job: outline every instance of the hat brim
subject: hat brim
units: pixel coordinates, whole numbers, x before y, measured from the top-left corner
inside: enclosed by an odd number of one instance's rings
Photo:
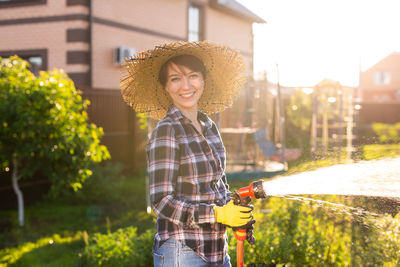
[[[209,115],[223,110],[232,105],[234,99],[238,94],[246,80],[243,73],[245,68],[243,58],[239,52],[228,47],[207,41],[193,42],[186,42],[180,41],[155,47],[155,49],[141,52],[129,59],[126,59],[122,69],[120,85],[123,99],[137,112],[146,113],[150,117],[157,120],[165,117],[168,108],[172,103],[170,98],[162,86],[158,79],[161,66],[171,58],[175,56],[187,54],[192,55],[200,59],[204,64],[206,71],[204,90],[203,94],[199,101],[198,106],[199,109]]]

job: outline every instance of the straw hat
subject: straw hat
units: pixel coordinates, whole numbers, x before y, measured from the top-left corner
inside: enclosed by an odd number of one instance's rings
[[[137,54],[129,59],[125,59],[125,63],[122,69],[120,85],[123,99],[137,112],[146,113],[150,117],[154,119],[160,119],[165,117],[168,107],[172,104],[172,100],[162,86],[158,79],[161,66],[172,57],[185,54],[192,55],[200,59],[203,63],[206,70],[205,85],[203,94],[198,104],[198,109],[208,114],[219,112],[230,106],[245,82],[243,57],[236,51],[228,47],[206,41],[194,42],[188,42],[180,41],[160,46],[156,46],[153,50],[148,50]]]

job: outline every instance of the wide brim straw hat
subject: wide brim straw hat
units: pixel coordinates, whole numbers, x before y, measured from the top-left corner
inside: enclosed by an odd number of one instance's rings
[[[239,52],[226,46],[207,41],[191,42],[180,41],[176,42],[157,46],[152,50],[143,51],[128,59],[125,59],[122,69],[120,85],[123,99],[137,112],[146,114],[153,119],[161,119],[166,116],[167,109],[173,102],[159,81],[159,73],[162,65],[168,61],[172,57],[185,54],[194,56],[201,60],[205,66],[206,72],[204,83],[204,92],[198,103],[198,109],[203,112],[209,115],[223,110],[232,105],[233,102],[246,80],[245,75],[243,74],[245,67],[243,58]]]

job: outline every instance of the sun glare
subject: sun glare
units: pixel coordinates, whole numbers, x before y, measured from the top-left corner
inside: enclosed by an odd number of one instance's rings
[[[307,0],[299,1],[284,0],[278,1],[251,0],[237,0],[243,5],[264,19],[267,24],[254,24],[254,46],[255,54],[254,65],[255,73],[266,71],[270,80],[276,83],[276,65],[279,64],[280,84],[288,86],[313,86],[324,78],[336,80],[345,85],[357,87],[360,69],[364,71],[388,55],[393,52],[400,51],[400,35],[395,33],[400,31],[400,17],[397,12],[400,8],[400,2],[396,0],[374,0],[366,1],[358,0],[346,1],[342,0],[334,1]]]

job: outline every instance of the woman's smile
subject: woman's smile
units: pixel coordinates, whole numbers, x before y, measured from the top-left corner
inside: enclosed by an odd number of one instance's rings
[[[192,91],[194,92],[184,93],[186,94],[180,94],[181,97],[186,98],[190,98],[195,95],[196,91]]]

